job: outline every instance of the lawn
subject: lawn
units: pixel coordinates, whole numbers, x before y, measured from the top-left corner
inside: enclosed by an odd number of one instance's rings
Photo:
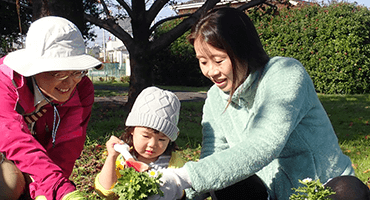
[[[370,153],[369,145],[370,137],[370,94],[356,95],[328,95],[320,94],[318,95],[330,118],[337,134],[342,151],[351,158],[357,176],[365,183],[370,185],[370,162],[368,157]],[[124,122],[127,115],[120,105],[112,104],[100,104],[96,103],[93,107],[92,116],[88,128],[86,144],[82,155],[77,161],[71,178],[76,184],[78,189],[84,192],[89,199],[100,199],[93,189],[94,178],[100,170],[104,162],[103,158],[105,149],[104,145],[107,139],[112,135],[118,136],[123,132]],[[179,137],[176,141],[181,150],[183,157],[187,160],[197,160],[199,156],[202,136],[200,123],[201,119],[203,102],[183,102],[181,106],[181,110],[179,122],[180,133]],[[208,88],[164,87],[163,88],[171,90],[198,91],[206,91]],[[96,96],[113,96],[118,94],[112,89],[108,90],[95,90]],[[114,87],[127,87],[127,84],[114,83]],[[107,85],[107,83],[100,83],[96,83],[102,85]]]
[[[370,185],[370,164],[370,150],[369,146],[370,142],[370,94],[360,95],[325,95],[319,94],[319,97],[328,114],[339,140],[339,143],[343,152],[351,158],[357,177],[363,181]]]

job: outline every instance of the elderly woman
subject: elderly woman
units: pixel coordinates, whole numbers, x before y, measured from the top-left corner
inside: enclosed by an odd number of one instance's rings
[[[76,190],[75,186],[69,179],[75,162],[82,150],[85,142],[87,125],[91,114],[91,110],[94,100],[94,88],[89,78],[85,76],[89,68],[102,66],[100,61],[90,56],[85,54],[85,46],[81,33],[74,24],[64,18],[51,16],[42,18],[32,23],[26,37],[26,48],[11,53],[0,59],[0,113],[0,199],[17,199],[21,196],[27,196],[33,199],[78,199],[80,195]]]

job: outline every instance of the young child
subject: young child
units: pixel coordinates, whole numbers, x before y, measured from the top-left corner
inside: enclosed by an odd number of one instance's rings
[[[97,176],[95,180],[95,188],[98,194],[103,197],[109,199],[114,199],[116,196],[112,189],[120,176],[118,170],[123,169],[124,158],[121,154],[114,150],[114,144],[128,144],[131,148],[130,152],[137,161],[147,164],[151,168],[158,170],[165,168],[176,168],[184,166],[185,162],[175,151],[177,147],[174,141],[176,140],[179,132],[177,125],[178,123],[180,107],[180,102],[176,95],[169,91],[163,90],[156,87],[148,87],[141,92],[137,98],[126,120],[126,130],[120,139],[112,135],[106,143],[108,154],[104,165],[101,172]]]

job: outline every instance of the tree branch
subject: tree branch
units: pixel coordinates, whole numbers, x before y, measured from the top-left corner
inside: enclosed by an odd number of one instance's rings
[[[132,10],[124,0],[116,0],[126,11],[130,18],[132,17]]]
[[[32,7],[24,4],[20,2],[21,7],[32,10]],[[16,5],[16,2],[11,0],[0,0],[0,1],[13,4]]]
[[[84,13],[84,18],[91,23],[101,28],[103,28],[111,33],[121,40],[127,48],[128,51],[134,44],[134,42],[130,34],[128,33],[113,20],[115,19],[109,19],[103,20],[88,14]]]
[[[110,12],[104,0],[100,0],[101,3],[103,7],[105,14],[106,12],[107,18],[113,18],[110,14]]]
[[[265,3],[266,0],[253,0],[249,2],[238,7],[236,8],[243,11],[250,8],[255,6],[258,5]]]
[[[151,33],[160,25],[166,22],[167,21],[168,21],[179,18],[190,16],[192,14],[188,13],[190,14],[175,15],[177,16],[168,17],[159,21],[152,26],[149,31]]]
[[[152,5],[148,11],[147,14],[147,20],[149,23],[153,21],[154,21],[155,18],[163,7],[167,4],[169,0],[156,0]]]
[[[198,9],[195,13],[191,14],[188,18],[184,19],[181,23],[166,33],[165,33],[155,40],[150,46],[150,51],[156,52],[156,51],[169,45],[180,36],[189,29],[190,29],[192,25],[196,23],[202,15],[203,15],[208,11],[214,7],[220,0],[207,0],[202,6],[202,7]]]

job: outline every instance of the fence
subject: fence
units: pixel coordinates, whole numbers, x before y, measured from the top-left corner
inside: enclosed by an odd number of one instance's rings
[[[120,79],[120,77],[125,76],[126,76],[126,63],[122,63],[121,67],[119,64],[120,63],[104,63],[104,69],[102,70],[97,70],[95,69],[89,70],[88,75],[92,80],[97,79],[101,77],[105,79],[106,80],[108,80],[108,77],[115,77],[116,79]]]

